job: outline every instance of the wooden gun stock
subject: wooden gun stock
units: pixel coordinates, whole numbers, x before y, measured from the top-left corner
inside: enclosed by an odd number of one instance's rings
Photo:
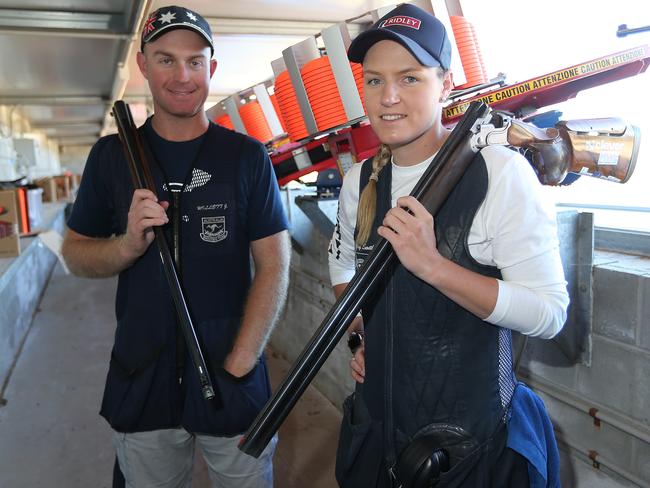
[[[523,153],[535,170],[541,183],[545,185],[559,185],[569,172],[591,176],[621,183],[628,181],[634,169],[640,145],[640,132],[637,127],[625,124],[622,120],[614,118],[561,121],[554,127],[543,130],[514,119],[508,132],[508,143],[523,149]]]
[[[571,166],[567,171],[606,179],[612,181],[623,183],[627,182],[634,171],[641,140],[639,127],[625,124],[621,119],[595,119],[582,121],[563,121],[556,125],[563,138],[569,140],[572,151]]]

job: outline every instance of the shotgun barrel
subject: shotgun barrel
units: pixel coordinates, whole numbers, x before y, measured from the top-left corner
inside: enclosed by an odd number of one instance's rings
[[[185,341],[198,374],[200,388],[204,399],[209,400],[214,398],[215,394],[190,314],[181,286],[171,253],[161,227],[156,226],[153,229],[157,246],[161,257],[166,278],[169,285]],[[133,121],[131,112],[127,104],[120,99],[113,104],[113,113],[129,166],[135,189],[148,189],[156,194],[156,185],[143,149],[136,126]]]

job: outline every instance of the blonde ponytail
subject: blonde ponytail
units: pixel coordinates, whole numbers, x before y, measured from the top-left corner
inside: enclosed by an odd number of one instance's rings
[[[376,186],[379,172],[391,159],[392,155],[390,148],[386,145],[382,144],[379,151],[375,156],[372,162],[372,171],[369,180],[360,196],[357,214],[357,230],[356,243],[357,247],[363,246],[368,241],[376,214],[377,196]]]

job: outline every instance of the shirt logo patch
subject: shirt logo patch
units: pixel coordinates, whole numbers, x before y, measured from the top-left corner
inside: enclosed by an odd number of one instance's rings
[[[358,270],[363,266],[366,260],[372,252],[374,248],[374,244],[366,244],[362,246],[355,246],[355,269]]]
[[[194,168],[192,171],[192,175],[190,183],[185,187],[185,192],[190,192],[195,189],[205,185],[209,182],[211,178],[210,174],[200,169]]]
[[[393,26],[398,25],[409,27],[414,29],[419,30],[421,25],[421,21],[415,18],[407,16],[396,16],[388,19],[384,21],[380,24],[380,28]]]
[[[225,230],[225,216],[219,216],[215,217],[202,217],[201,221],[202,225],[202,230],[200,234],[201,239],[207,242],[215,243],[226,239],[228,235],[228,231]]]

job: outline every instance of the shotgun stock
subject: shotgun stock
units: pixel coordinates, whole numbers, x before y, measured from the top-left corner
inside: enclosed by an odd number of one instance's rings
[[[560,185],[569,172],[599,178],[621,183],[627,182],[633,172],[638,155],[641,137],[638,127],[625,124],[621,119],[613,118],[587,119],[558,122],[553,128],[539,129],[529,124],[513,119],[507,133],[507,142],[513,146],[521,148],[524,155],[534,168],[541,183],[545,185]]]

